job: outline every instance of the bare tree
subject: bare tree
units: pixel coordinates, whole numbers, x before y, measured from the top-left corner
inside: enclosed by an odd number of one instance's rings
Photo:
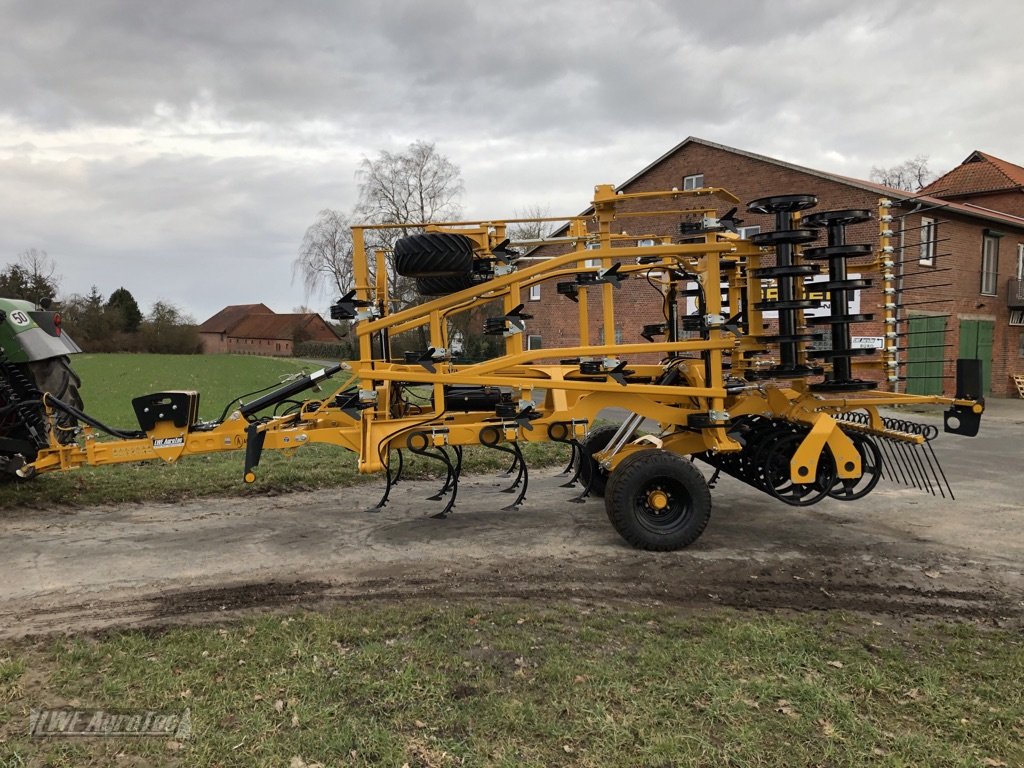
[[[380,152],[375,159],[364,158],[357,175],[360,182],[359,197],[354,216],[363,222],[375,224],[410,225],[388,230],[368,230],[366,236],[366,246],[371,272],[376,268],[372,251],[379,248],[387,253],[388,275],[388,290],[391,301],[401,308],[420,302],[413,280],[397,275],[390,254],[397,239],[420,230],[416,224],[455,219],[462,214],[458,200],[464,188],[460,169],[437,150],[433,143],[415,142],[402,153]]]
[[[359,197],[351,216],[329,209],[321,211],[316,222],[307,230],[293,268],[293,276],[301,276],[308,296],[336,291],[346,294],[354,285],[351,228],[353,222],[400,225],[396,230],[366,230],[365,242],[371,279],[375,272],[374,250],[382,250],[387,254],[389,294],[392,302],[402,309],[419,301],[413,280],[399,276],[394,270],[391,252],[397,238],[419,231],[418,224],[457,218],[462,213],[458,200],[463,190],[461,171],[431,143],[416,142],[400,153],[382,151],[373,159],[363,158],[358,173]]]
[[[415,224],[454,218],[460,215],[461,209],[458,200],[463,190],[460,168],[437,152],[434,143],[414,142],[402,153],[380,152],[376,159],[363,158],[357,177],[360,181],[360,196],[355,213],[368,222],[380,224]]]
[[[351,220],[344,213],[331,209],[323,209],[318,213],[316,221],[307,229],[299,249],[298,256],[293,265],[293,278],[301,276],[307,297],[336,294],[343,295],[352,289],[354,282],[352,263],[352,250]]]
[[[506,234],[513,242],[520,241],[531,241],[545,238],[558,227],[559,222],[543,221],[532,221],[511,224],[507,227]],[[514,209],[512,218],[537,219],[542,219],[550,216],[550,210],[548,206],[533,204],[521,209]]]
[[[0,296],[14,297],[38,301],[45,298],[55,298],[59,290],[60,277],[56,272],[56,262],[44,250],[29,248],[18,255],[16,262],[7,265],[0,273]]]
[[[887,168],[879,167],[872,167],[870,174],[870,180],[892,188],[915,192],[922,189],[939,176],[928,168],[928,155],[918,155],[913,158],[896,165]]]

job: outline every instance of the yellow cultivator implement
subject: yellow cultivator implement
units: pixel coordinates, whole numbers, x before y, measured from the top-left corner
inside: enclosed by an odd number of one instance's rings
[[[44,401],[51,425],[72,416],[81,430],[75,442],[55,434],[20,474],[157,458],[167,461],[215,451],[245,451],[244,479],[252,481],[262,452],[328,442],[357,453],[360,472],[385,472],[387,484],[381,507],[401,470],[403,450],[436,460],[445,468],[441,518],[451,511],[457,498],[463,446],[480,445],[510,454],[520,504],[530,480],[520,445],[530,441],[557,441],[571,446],[573,480],[583,496],[603,495],[612,526],[635,547],[670,550],[686,546],[701,534],[710,516],[709,482],[693,459],[711,467],[711,485],[721,471],[792,505],[809,505],[826,498],[850,501],[865,497],[882,477],[944,494],[950,491],[929,443],[938,430],[882,416],[879,408],[919,403],[947,404],[946,432],[976,435],[983,406],[975,361],[959,361],[957,398],[925,397],[882,391],[894,379],[895,317],[890,291],[893,261],[887,243],[888,200],[877,211],[816,211],[813,195],[785,195],[753,201],[748,210],[775,216],[775,229],[744,240],[736,232],[734,210],[719,218],[713,205],[739,202],[720,188],[618,195],[610,186],[598,186],[589,214],[572,218],[558,236],[525,259],[508,240],[508,220],[417,225],[416,233],[397,239],[389,252],[366,248],[380,227],[354,227],[354,290],[332,306],[333,319],[350,321],[359,346],[358,359],[319,371],[247,403],[217,422],[201,422],[196,392],[160,392],[135,399],[139,431],[113,430],[53,397]],[[539,283],[554,284],[574,337],[562,346],[530,350],[523,296]],[[480,362],[461,362],[453,350],[452,321],[461,315],[503,343],[503,354]],[[851,326],[873,317],[849,310],[851,296],[877,290],[887,342],[882,349],[859,349],[852,343]],[[664,310],[656,324],[616,315],[616,296],[623,281],[640,279],[650,284],[651,305]],[[643,246],[621,232],[622,221],[643,216],[686,220],[672,236],[650,235]],[[395,312],[387,289],[392,267],[432,300]],[[846,227],[879,216],[879,243],[847,244]],[[345,369],[351,381],[322,399],[295,398]],[[426,344],[395,359],[395,338],[415,332]],[[628,414],[618,426],[593,427],[598,414],[611,407]],[[617,328],[638,323],[635,343],[614,343]],[[809,285],[831,297],[828,314],[806,312],[820,305]],[[601,330],[597,344],[589,335],[593,316]],[[280,416],[272,408],[286,401],[293,404]]]

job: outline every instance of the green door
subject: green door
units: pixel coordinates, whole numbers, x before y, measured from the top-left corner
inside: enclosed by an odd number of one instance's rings
[[[911,394],[928,395],[943,395],[943,364],[946,326],[946,318],[941,316],[909,317],[907,343],[907,380],[906,391]]]
[[[984,395],[989,395],[991,390],[991,371],[993,352],[994,321],[982,320],[960,320],[960,336],[959,357],[970,359],[980,359],[982,363],[982,390]]]

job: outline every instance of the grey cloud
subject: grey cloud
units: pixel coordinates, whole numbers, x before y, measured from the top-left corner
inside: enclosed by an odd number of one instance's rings
[[[0,52],[0,125],[12,128],[0,147],[0,257],[36,245],[57,256],[69,290],[87,291],[90,280],[121,272],[104,291],[135,279],[202,314],[229,300],[267,300],[285,310],[302,300],[290,283],[289,265],[305,228],[321,207],[350,208],[358,159],[420,139],[433,141],[464,169],[466,213],[492,216],[537,202],[568,213],[582,209],[594,183],[620,182],[690,134],[804,164],[856,175],[922,153],[948,168],[976,147],[1022,163],[1024,103],[1015,97],[1023,70],[1014,53],[1024,9],[1012,0],[992,0],[983,13],[949,1],[854,5],[836,0],[694,3],[659,0],[574,0],[503,3],[458,1],[346,2],[131,2],[0,2],[5,24]]]

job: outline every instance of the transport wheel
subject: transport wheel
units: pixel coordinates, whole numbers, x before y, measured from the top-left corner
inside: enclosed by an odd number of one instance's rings
[[[710,491],[701,472],[686,458],[662,449],[652,449],[638,452],[626,457],[608,478],[605,497],[606,511],[615,530],[632,546],[645,550],[670,551],[683,548],[694,542],[707,526],[711,512]]]
[[[605,449],[618,429],[618,425],[607,425],[592,429],[580,445],[582,449],[580,459],[582,463],[579,475],[579,479],[585,488],[589,486],[591,495],[597,497],[604,497],[608,476],[593,457],[594,454]],[[633,439],[634,435],[630,435],[627,442]]]
[[[399,275],[409,277],[438,277],[466,275],[472,270],[474,251],[474,241],[467,236],[455,233],[429,232],[403,237],[396,242],[394,248],[394,258],[395,268]]]
[[[460,291],[478,284],[473,278],[472,272],[458,275],[437,277],[418,277],[415,281],[417,293],[424,296],[443,296]]]

